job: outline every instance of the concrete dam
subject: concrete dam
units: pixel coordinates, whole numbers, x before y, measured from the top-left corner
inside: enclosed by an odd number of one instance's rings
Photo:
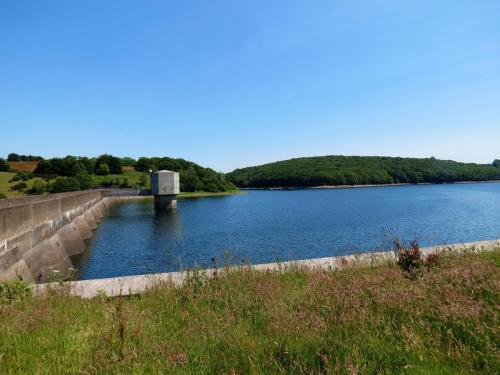
[[[0,200],[0,282],[17,279],[38,283],[49,282],[53,274],[64,280],[71,276],[73,265],[71,257],[85,251],[86,247],[85,241],[93,237],[93,232],[111,204],[115,201],[137,197],[154,195],[155,209],[175,209],[179,182],[178,173],[167,171],[151,173],[152,190],[130,189],[102,189]]]

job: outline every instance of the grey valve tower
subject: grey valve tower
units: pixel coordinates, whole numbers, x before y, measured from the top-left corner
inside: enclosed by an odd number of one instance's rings
[[[176,210],[177,202],[176,196],[180,193],[179,182],[179,172],[163,170],[150,173],[151,188],[151,192],[154,197],[154,206],[156,210]]]

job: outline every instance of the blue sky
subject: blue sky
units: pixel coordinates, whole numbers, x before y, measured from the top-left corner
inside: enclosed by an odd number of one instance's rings
[[[487,162],[500,157],[500,0],[422,0],[236,1],[129,1],[125,0],[45,1],[0,0],[0,155],[12,152],[49,156],[113,154],[132,157],[161,155],[186,158],[221,171],[294,157],[329,154],[434,157],[464,161]]]

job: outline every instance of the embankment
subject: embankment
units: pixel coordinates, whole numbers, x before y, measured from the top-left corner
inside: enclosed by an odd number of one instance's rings
[[[93,190],[4,200],[0,201],[0,281],[19,279],[37,283],[49,280],[52,273],[57,272],[61,277],[66,278],[70,275],[73,266],[70,257],[84,251],[86,247],[85,240],[90,239],[99,222],[112,202],[125,197],[147,195],[148,191],[133,189],[125,190]]]
[[[190,270],[185,271],[140,275],[88,280],[71,281],[65,284],[70,293],[75,296],[86,298],[91,298],[103,293],[110,297],[139,294],[144,293],[149,289],[161,283],[171,283],[179,288],[190,276]],[[375,266],[397,261],[394,251],[386,252],[370,252],[352,255],[307,259],[292,261],[244,266],[231,266],[232,270],[248,267],[254,270],[266,272],[273,271],[281,271],[304,268],[313,270],[338,269],[348,268],[356,266]],[[476,253],[494,251],[500,249],[500,239],[474,242],[421,248],[422,256],[447,252],[456,254],[467,252],[472,252]],[[228,269],[209,269],[197,270],[199,276],[210,278],[223,272]],[[43,294],[51,284],[40,284],[35,286],[35,292]]]

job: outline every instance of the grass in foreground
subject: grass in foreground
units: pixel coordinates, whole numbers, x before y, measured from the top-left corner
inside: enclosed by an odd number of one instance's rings
[[[179,289],[164,284],[141,296],[109,299],[104,296],[85,301],[56,290],[43,297],[24,297],[0,306],[0,366],[2,374],[36,373],[40,374],[169,373],[258,374],[366,374],[391,373],[430,374],[500,373],[498,308],[500,301],[499,251],[490,254],[440,257],[436,265],[414,280],[404,276],[397,265],[350,269],[342,271],[313,271],[294,269],[283,272],[259,272],[248,269],[224,272],[209,281],[194,272],[186,285]]]

